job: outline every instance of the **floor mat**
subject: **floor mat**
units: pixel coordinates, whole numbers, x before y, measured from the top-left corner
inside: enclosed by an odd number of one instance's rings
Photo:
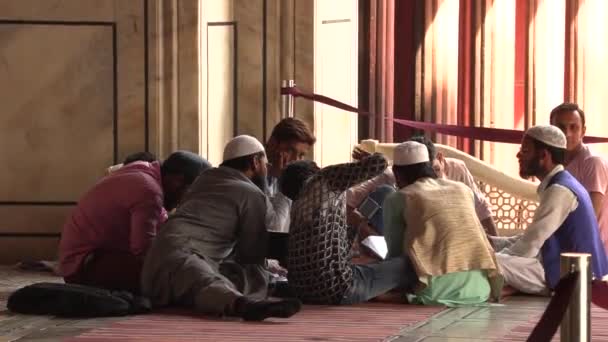
[[[592,305],[591,312],[591,334],[593,342],[608,342],[608,311],[602,308]],[[540,315],[525,323],[516,327],[506,335],[496,341],[526,341],[526,340],[540,319]],[[552,341],[560,341],[560,333],[559,328]]]
[[[105,327],[94,329],[69,341],[103,341],[112,340],[145,341],[257,341],[261,342],[282,341],[380,341],[399,332],[403,328],[427,319],[443,310],[443,307],[436,307],[378,303],[367,303],[354,306],[305,306],[301,312],[289,319],[269,319],[263,322],[244,322],[237,320],[210,319],[209,317],[185,315],[170,311],[128,318]]]

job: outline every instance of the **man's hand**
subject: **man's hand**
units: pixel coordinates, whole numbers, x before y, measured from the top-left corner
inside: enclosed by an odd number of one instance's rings
[[[365,158],[370,156],[372,154],[358,147],[355,147],[352,152],[352,158],[357,161],[360,161]]]
[[[491,237],[491,235],[486,232],[486,237],[490,245],[495,252],[497,251],[496,248],[496,247]]]
[[[366,220],[366,218],[356,209],[352,207],[348,206],[347,207],[347,223],[352,226],[354,227],[358,227],[362,222]]]
[[[487,235],[494,236],[498,236],[497,228],[494,221],[492,217],[491,216],[481,221],[482,226],[484,229]]]
[[[269,169],[268,171],[271,176],[278,178],[286,166],[289,160],[289,153],[273,149],[268,151],[269,161]]]
[[[286,277],[288,273],[287,269],[286,269],[280,265],[278,260],[272,259],[267,259],[267,263],[268,271],[269,271],[274,274],[277,274],[281,276]]]

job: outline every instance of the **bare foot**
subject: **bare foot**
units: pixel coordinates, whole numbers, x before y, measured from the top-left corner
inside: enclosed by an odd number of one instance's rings
[[[501,298],[507,297],[512,295],[520,293],[520,291],[508,285],[505,285],[502,289],[501,294]]]

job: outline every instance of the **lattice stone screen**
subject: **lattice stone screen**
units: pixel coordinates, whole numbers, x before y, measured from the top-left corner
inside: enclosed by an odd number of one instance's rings
[[[535,202],[519,198],[493,185],[478,181],[478,185],[481,191],[485,193],[492,206],[492,210],[495,222],[500,234],[507,236],[519,234],[531,223],[535,211],[537,207],[537,202]]]

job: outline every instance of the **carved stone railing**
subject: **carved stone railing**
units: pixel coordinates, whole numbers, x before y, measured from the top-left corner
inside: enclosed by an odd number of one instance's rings
[[[450,146],[435,144],[438,152],[442,152],[444,156],[462,160],[478,183],[479,187],[486,195],[491,204],[494,217],[500,235],[512,235],[517,234],[524,230],[531,221],[538,202],[536,191],[537,184],[507,174],[480,160]],[[384,154],[389,160],[393,160],[393,151],[396,143],[380,143],[375,140],[363,140],[358,147],[370,152],[378,152]]]

